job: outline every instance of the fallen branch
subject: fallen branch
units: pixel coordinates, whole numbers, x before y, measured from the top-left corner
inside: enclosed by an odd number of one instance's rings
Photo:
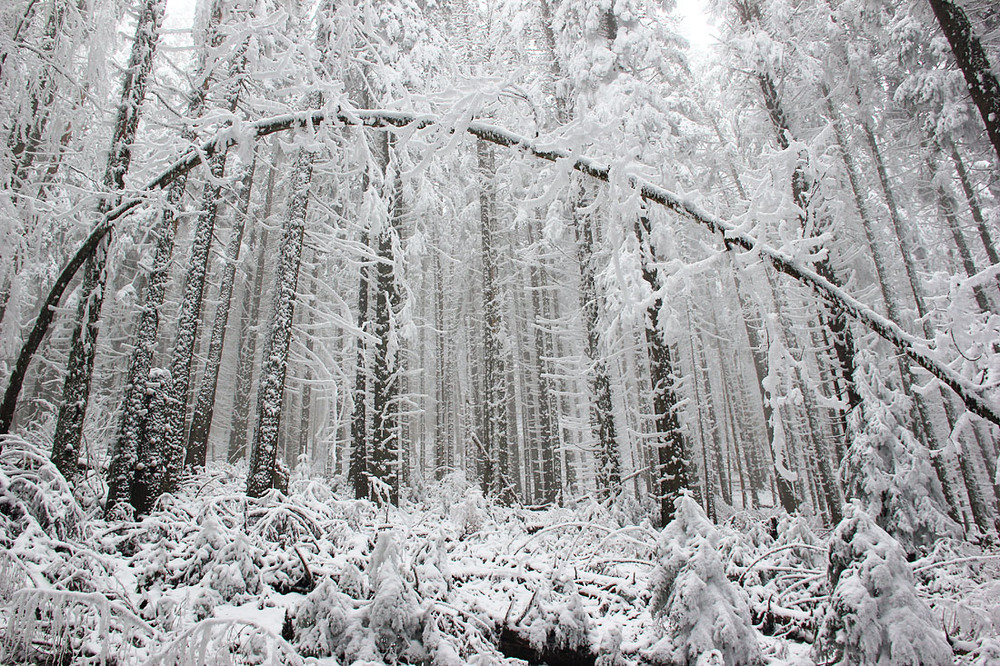
[[[743,585],[746,575],[757,565],[772,555],[787,550],[795,548],[801,548],[809,550],[813,550],[822,552],[826,552],[826,548],[821,547],[809,544],[789,544],[771,550],[763,554],[753,561],[741,574],[737,581],[739,585]]]
[[[914,573],[921,573],[935,568],[972,562],[1000,559],[1000,554],[994,554],[992,555],[972,556],[936,562],[912,568]]]

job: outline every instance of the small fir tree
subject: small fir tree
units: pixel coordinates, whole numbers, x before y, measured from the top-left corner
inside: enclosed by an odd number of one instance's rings
[[[719,534],[699,505],[690,495],[685,493],[675,500],[673,520],[662,532],[658,549],[660,562],[653,574],[651,612],[665,631],[669,645],[661,641],[663,656],[672,664],[685,665],[698,663],[702,656],[717,650],[723,656],[725,663],[734,666],[762,663],[762,655],[752,623],[745,592],[727,579],[722,561],[718,554]]]
[[[889,665],[943,664],[952,662],[953,655],[939,623],[923,600],[916,595],[912,573],[900,544],[887,533],[856,502],[845,506],[846,516],[836,529],[829,545],[828,579],[831,591],[813,653],[817,662],[827,664],[879,664]]]

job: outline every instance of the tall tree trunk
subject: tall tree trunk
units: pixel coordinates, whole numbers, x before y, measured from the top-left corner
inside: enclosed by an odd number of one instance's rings
[[[657,295],[646,311],[645,324],[645,339],[648,352],[654,416],[655,447],[657,455],[656,489],[660,507],[660,525],[667,525],[674,518],[674,503],[683,490],[692,487],[686,464],[688,457],[678,418],[678,399],[675,389],[674,363],[670,349],[664,338],[659,318],[664,306],[662,296]],[[636,235],[639,240],[642,278],[655,295],[660,291],[660,283],[656,272],[654,251],[650,244],[651,229],[649,218],[644,215],[636,222]]]
[[[991,266],[1000,265],[1000,256],[984,217],[980,203],[956,143],[948,139],[947,144],[948,151],[958,176],[978,233],[985,250]],[[1000,286],[1000,274],[996,278]]]
[[[820,324],[829,330],[832,337],[838,384],[836,390],[846,399],[849,409],[856,407],[861,400],[853,384],[854,362],[854,343],[843,309],[831,301],[826,301],[819,314]],[[794,139],[787,113],[781,102],[777,87],[769,72],[758,72],[756,77],[777,143],[782,150],[789,150]],[[824,221],[810,219],[810,200],[813,195],[814,185],[807,173],[807,158],[800,155],[791,177],[791,187],[792,199],[799,208],[799,223],[804,232],[814,235],[821,233],[826,225]],[[744,25],[753,26],[761,22],[761,14],[758,0],[733,0],[740,20]],[[815,269],[819,275],[836,286],[840,283],[827,256],[815,264]]]
[[[591,391],[590,412],[591,427],[596,440],[597,453],[596,476],[598,493],[601,498],[617,495],[621,490],[621,464],[618,440],[614,418],[611,385],[606,362],[601,352],[598,325],[599,314],[596,281],[594,225],[590,216],[581,212],[587,205],[583,200],[583,190],[582,185],[572,211],[581,276],[580,300],[586,341],[586,355],[590,365],[587,372]]]
[[[864,134],[869,152],[875,165],[881,190],[897,242],[923,334],[928,339],[935,339],[934,327],[928,316],[927,294],[917,264],[918,251],[913,237],[903,220],[897,197],[870,119],[862,108],[859,113],[860,124]],[[949,515],[958,523],[965,523],[963,505],[958,498],[956,486],[957,473],[954,462],[945,449],[932,458],[934,468],[943,493],[947,499]],[[947,418],[953,425],[957,416],[950,397],[942,392],[941,397]],[[855,97],[860,105],[860,94],[855,89]]]
[[[936,202],[941,215],[945,220],[961,262],[964,271],[968,277],[973,277],[979,272],[962,230],[962,225],[959,219],[957,203],[941,183],[936,183],[938,172],[932,157],[924,161],[931,179],[934,183]],[[983,287],[977,284],[973,288],[973,295],[980,310],[984,313],[995,312],[993,307]]]
[[[495,159],[492,146],[481,140],[476,143],[478,161],[481,245],[482,253],[482,305],[483,309],[482,350],[483,357],[482,388],[483,429],[481,437],[483,464],[481,481],[484,494],[508,502],[514,499],[509,474],[509,436],[506,417],[508,386],[501,335],[505,332],[502,315],[501,296],[497,277],[498,257],[495,236],[496,212]]]
[[[551,333],[547,331],[545,322],[550,319],[546,306],[548,302],[543,293],[544,270],[542,266],[530,266],[530,277],[532,308],[532,326],[537,379],[536,383],[539,427],[538,446],[539,459],[538,498],[544,505],[554,505],[558,498],[559,486],[557,482],[556,455],[560,443],[556,430],[557,424],[553,416],[558,411],[553,397],[551,383],[553,347]],[[540,241],[536,239],[533,219],[529,219],[527,225],[528,243],[534,245]]]
[[[961,7],[951,0],[928,0],[941,28],[950,45],[956,60],[964,75],[972,98],[980,112],[989,138],[1000,161],[1000,85],[978,36],[974,32],[968,17]]]
[[[436,244],[433,254],[433,263],[435,294],[434,309],[435,385],[434,476],[435,480],[441,480],[444,475],[453,471],[453,452],[454,444],[451,437],[453,431],[448,422],[452,409],[453,401],[449,385],[447,369],[447,360],[449,356],[445,318],[445,279],[441,259],[442,249]],[[437,243],[442,239],[439,224],[435,221],[434,230]]]
[[[261,224],[256,261],[253,276],[244,292],[242,307],[242,322],[239,336],[235,394],[227,457],[229,464],[235,464],[246,456],[248,428],[250,415],[254,365],[259,327],[261,299],[264,281],[268,234],[266,227]],[[263,209],[257,221],[266,222],[270,218],[273,208],[274,191],[280,150],[276,143],[273,151],[268,173]]]
[[[737,268],[733,266],[733,274],[735,290],[742,315],[742,328],[750,348],[765,425],[765,433],[771,454],[772,474],[779,503],[790,515],[798,511],[799,505],[793,484],[785,478],[779,467],[785,456],[785,450],[776,448],[777,444],[775,437],[774,420],[782,418],[780,413],[775,413],[771,397],[765,387],[769,372],[767,353],[761,334],[763,323],[752,302],[745,292],[746,288]],[[732,257],[731,251],[727,256]]]
[[[256,162],[255,157],[245,169],[238,197],[233,227],[226,253],[218,303],[211,333],[209,349],[201,387],[195,404],[188,443],[185,464],[194,467],[205,467],[208,441],[213,416],[219,374],[237,267],[250,204],[252,186]]]
[[[389,149],[387,137],[382,136],[385,140],[383,147],[387,172],[385,180],[390,208],[388,218],[378,234],[376,242],[378,259],[375,278],[375,299],[373,315],[373,332],[375,343],[372,367],[372,429],[369,462],[369,470],[373,483],[377,481],[380,487],[374,493],[376,500],[398,504],[401,450],[399,408],[401,373],[401,355],[398,346],[398,328],[395,320],[400,310],[401,298],[396,270],[395,245],[398,240],[397,226],[402,216],[402,192],[398,174],[398,165],[389,165]]]
[[[313,297],[319,269],[319,264],[314,252],[312,258],[314,264],[307,289],[308,297],[305,333],[305,360],[302,365],[303,369],[302,388],[301,393],[302,403],[300,425],[298,435],[299,436],[295,463],[296,467],[307,455],[312,456],[314,436],[312,425],[312,385],[313,375],[311,369],[314,362],[313,357],[315,338],[312,330],[315,318]]]
[[[62,468],[64,476],[71,477],[76,474],[76,462],[80,448],[92,374],[107,272],[106,263],[110,237],[106,234],[85,266],[79,306],[71,337],[71,348],[53,442],[52,457]],[[106,194],[98,209],[98,217],[102,217],[117,204],[117,192],[124,190],[124,180],[129,167],[149,74],[152,68],[165,6],[165,0],[146,0],[140,12],[128,66],[126,70],[103,184]]]
[[[177,226],[177,211],[185,190],[186,178],[180,178],[172,183],[168,191],[167,203],[157,227],[157,238],[154,262],[149,273],[142,310],[135,336],[135,348],[131,356],[124,393],[121,419],[109,462],[108,479],[109,490],[105,508],[107,516],[128,515],[135,506],[132,487],[138,461],[139,442],[145,439],[146,415],[149,409],[150,393],[147,387],[156,347],[160,309],[164,301]]]
[[[12,125],[7,142],[12,160],[11,186],[15,192],[21,192],[26,184],[28,174],[36,158],[50,118],[51,108],[56,99],[57,89],[52,65],[47,64],[38,80],[31,86],[29,106],[30,112],[27,126],[15,121]],[[48,16],[39,47],[39,52],[46,60],[51,60],[60,34],[64,26],[67,9],[67,0],[54,3]],[[6,305],[5,294],[0,294],[0,321]]]
[[[348,476],[357,499],[366,499],[371,497],[371,486],[369,462],[369,428],[368,392],[369,365],[368,342],[363,334],[357,338],[357,351],[356,376],[353,394],[353,409],[351,421],[351,446]],[[371,326],[369,309],[370,269],[368,261],[364,260],[361,266],[359,276],[357,328],[364,334],[370,333]],[[369,234],[366,230],[360,243],[366,249],[369,245]],[[367,188],[368,178],[363,184],[363,190]]]
[[[580,186],[579,193],[573,203],[570,213],[576,237],[577,255],[581,273],[581,299],[588,366],[587,374],[590,391],[589,413],[592,432],[597,446],[597,476],[598,493],[603,497],[617,495],[621,490],[621,453],[614,419],[611,386],[606,359],[602,356],[599,343],[600,335],[597,329],[598,317],[598,297],[595,278],[594,254],[595,250],[594,223],[590,216],[581,212],[587,205],[584,186]],[[572,100],[563,87],[567,74],[557,54],[552,12],[549,0],[542,0],[539,4],[542,21],[543,36],[549,56],[557,123],[564,124],[573,120]],[[617,31],[617,19],[612,11],[605,11],[601,17],[603,38],[610,45]]]
[[[887,260],[882,251],[883,246],[876,237],[874,220],[866,202],[862,177],[855,163],[848,141],[846,129],[840,115],[834,107],[829,88],[823,83],[821,89],[826,101],[827,110],[847,173],[849,182],[875,268],[876,277],[887,313],[890,319],[902,325],[904,321],[901,302],[897,291],[893,290],[888,283],[889,268]],[[907,363],[902,358],[897,358],[897,367],[900,374],[902,390],[906,396],[912,400],[915,411],[912,417],[915,432],[932,450],[940,448],[929,414],[929,408],[922,395],[914,393],[912,389],[915,380]]]
[[[146,445],[150,458],[141,460],[143,468],[136,476],[136,497],[148,508],[162,492],[169,491],[178,481],[185,462],[185,428],[191,389],[193,357],[200,332],[203,302],[220,199],[227,161],[227,151],[223,150],[208,157],[206,164],[211,174],[204,186],[178,318],[177,334],[171,357],[167,389],[156,395],[152,405]],[[207,36],[206,51],[201,68],[204,78],[194,94],[197,105],[202,106],[212,78],[208,54],[222,43],[223,36],[218,27],[221,20],[221,3],[217,1],[212,8],[212,17]],[[230,63],[225,100],[228,112],[235,113],[241,89],[238,83],[245,66],[248,42],[244,42]],[[136,506],[140,514],[147,509]]]
[[[210,159],[211,181],[205,185],[202,201],[202,209],[198,216],[178,319],[176,342],[172,351],[166,390],[155,395],[149,409],[146,441],[140,444],[140,461],[143,467],[136,473],[134,496],[137,501],[136,510],[141,514],[146,513],[162,492],[168,491],[177,480],[184,461],[184,433],[192,370],[193,357],[202,317],[202,307],[221,186],[215,183],[224,176],[225,156],[220,154]]]
[[[257,403],[257,415],[247,480],[247,494],[252,497],[260,497],[273,487],[284,485],[276,473],[278,438],[294,312],[294,308],[314,159],[313,154],[300,148],[290,175],[291,193],[279,248],[279,256],[273,291],[274,298],[264,344]],[[316,106],[321,100],[310,99]]]

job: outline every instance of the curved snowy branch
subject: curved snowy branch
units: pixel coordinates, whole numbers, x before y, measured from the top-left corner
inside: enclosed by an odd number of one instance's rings
[[[1000,427],[1000,409],[971,381],[954,370],[925,343],[905,332],[898,324],[879,314],[821,276],[811,267],[737,229],[733,224],[707,212],[680,196],[634,175],[628,175],[626,181],[644,200],[658,204],[724,237],[728,248],[738,247],[758,254],[779,271],[805,284],[891,344],[954,391],[970,411]],[[385,110],[338,109],[312,110],[266,118],[242,126],[225,128],[212,139],[189,151],[145,186],[144,193],[161,188],[216,154],[223,152],[241,140],[253,140],[291,129],[324,125],[359,126],[374,128],[405,128],[414,130],[443,125],[437,116]],[[27,366],[52,320],[52,312],[75,273],[110,231],[112,221],[140,203],[138,196],[118,206],[104,217],[64,269],[43,305],[35,325],[18,358],[0,410],[0,433],[8,432]],[[570,161],[574,170],[607,183],[611,176],[611,166],[567,150],[544,146],[539,142],[497,126],[474,120],[461,128],[478,138],[500,146],[515,148],[547,161]]]

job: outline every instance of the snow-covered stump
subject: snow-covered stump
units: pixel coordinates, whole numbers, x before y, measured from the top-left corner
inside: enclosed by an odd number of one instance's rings
[[[939,623],[923,600],[915,592],[913,575],[901,545],[880,527],[856,504],[845,505],[845,517],[837,527],[830,541],[828,572],[831,593],[813,652],[814,659],[823,664],[873,664],[900,665],[952,663],[953,654]]]
[[[647,661],[658,664],[694,665],[720,657],[727,666],[755,665],[763,663],[761,650],[753,627],[746,593],[727,579],[724,565],[718,553],[719,534],[695,500],[687,494],[675,499],[675,518],[662,532],[658,548],[660,561],[653,573],[651,611],[664,635],[644,656]]]

